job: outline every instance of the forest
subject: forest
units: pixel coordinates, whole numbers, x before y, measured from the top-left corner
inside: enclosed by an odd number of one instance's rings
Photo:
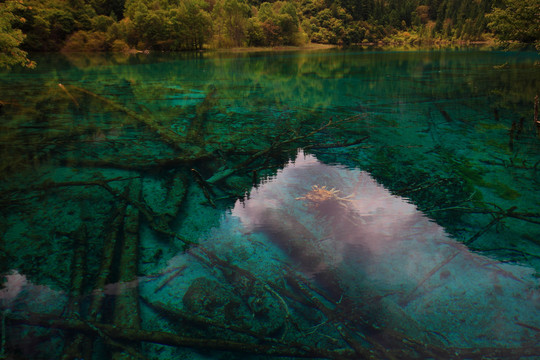
[[[16,64],[32,67],[34,63],[25,56],[30,51],[116,51],[173,51],[262,46],[299,46],[310,43],[344,45],[375,43],[406,44],[482,41],[495,37],[499,40],[538,44],[540,37],[540,5],[537,0],[281,0],[274,1],[251,0],[0,0],[0,67],[9,67]]]

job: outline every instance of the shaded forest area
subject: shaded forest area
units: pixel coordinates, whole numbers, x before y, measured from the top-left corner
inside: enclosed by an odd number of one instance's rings
[[[494,34],[501,40],[534,43],[540,39],[539,4],[536,0],[282,0],[270,2],[259,0],[9,0],[0,2],[0,65],[9,66],[19,63],[28,66],[34,65],[25,56],[25,51],[106,51],[153,50],[170,51],[257,46],[303,45],[309,43],[347,45],[378,42],[415,44],[454,41],[481,41]]]

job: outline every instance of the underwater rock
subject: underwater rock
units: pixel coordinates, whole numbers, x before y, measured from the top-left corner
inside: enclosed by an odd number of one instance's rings
[[[237,300],[234,293],[215,281],[204,277],[199,277],[193,281],[185,294],[183,298],[183,304],[186,310],[192,311],[194,313],[213,318],[223,316],[224,312],[223,309],[229,302]]]

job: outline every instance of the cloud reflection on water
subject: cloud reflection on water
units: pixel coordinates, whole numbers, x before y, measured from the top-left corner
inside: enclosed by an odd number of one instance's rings
[[[385,321],[399,323],[399,317],[405,314],[419,323],[422,328],[444,334],[445,340],[459,344],[500,341],[520,343],[522,339],[534,334],[517,323],[524,321],[536,327],[540,326],[540,296],[537,283],[530,268],[514,264],[502,263],[473,252],[447,235],[443,228],[428,218],[406,199],[393,195],[373,179],[367,172],[338,165],[327,165],[301,152],[297,158],[271,179],[252,192],[249,199],[236,204],[232,212],[251,231],[264,234],[288,256],[294,265],[329,291],[345,293],[352,297],[365,300],[381,296],[385,297]],[[330,207],[331,211],[307,206],[306,202],[298,198],[309,192],[314,185],[338,189],[340,197],[350,196],[343,206]]]

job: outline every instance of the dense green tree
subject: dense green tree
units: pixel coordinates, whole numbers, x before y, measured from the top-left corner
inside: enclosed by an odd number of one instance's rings
[[[16,0],[0,0],[2,15],[0,22],[0,41],[3,57],[9,56],[13,59],[25,54],[19,49],[47,51],[59,49],[101,51],[113,50],[124,51],[128,48],[166,50],[183,50],[200,49],[204,46],[216,47],[298,45],[308,41],[343,45],[381,41],[438,41],[442,39],[481,40],[489,27],[500,39],[527,42],[538,42],[540,4],[535,0],[280,0],[267,1],[261,0]]]
[[[187,26],[189,30],[189,34],[184,39],[184,45],[183,49],[193,50],[198,49],[202,49],[204,44],[210,39],[212,28],[212,23],[210,14],[204,9],[207,7],[207,3],[202,0],[185,0],[180,4],[186,14],[184,22],[185,26]]]
[[[293,3],[281,1],[278,1],[273,3],[265,2],[261,4],[257,14],[257,20],[252,23],[261,25],[265,45],[275,46],[276,45],[299,45],[304,42],[304,35],[299,29],[300,21],[296,7]]]
[[[24,5],[27,5],[17,11],[18,15],[26,19],[24,23],[20,25],[20,29],[27,35],[22,45],[25,50],[52,51],[60,50],[64,42],[69,35],[80,29],[80,25],[84,22],[78,22],[76,18],[76,13],[74,9],[70,7],[68,3],[59,1],[49,1],[30,0]],[[95,16],[95,12],[92,11],[91,16]]]
[[[21,65],[27,67],[33,67],[34,63],[27,58],[27,53],[19,48],[25,36],[20,29],[13,29],[13,24],[19,22],[24,23],[26,19],[16,16],[13,12],[18,9],[21,9],[22,5],[18,2],[9,0],[0,4],[0,68],[10,68],[15,65]]]
[[[90,0],[89,3],[98,15],[105,15],[109,16],[113,15],[118,19],[122,19],[123,17],[124,8],[125,4],[125,0]]]
[[[251,7],[243,0],[217,0],[213,8],[212,15],[212,20],[215,38],[218,46],[222,47],[239,46],[247,45],[248,20],[251,16]]]
[[[504,0],[503,3],[504,6],[495,8],[491,13],[487,15],[489,28],[503,41],[516,41],[528,43],[540,42],[540,2],[537,0]]]

